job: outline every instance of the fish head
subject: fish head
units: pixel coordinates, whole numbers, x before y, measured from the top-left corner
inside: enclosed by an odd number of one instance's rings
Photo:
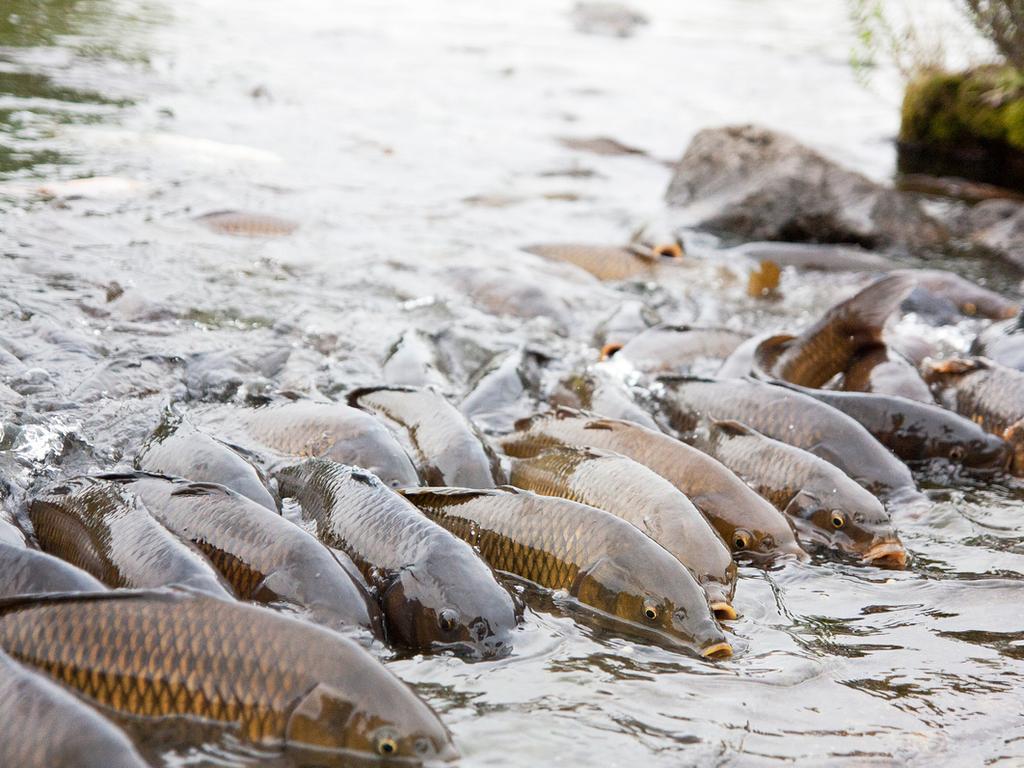
[[[452,761],[459,756],[447,730],[433,711],[397,680],[389,677],[382,680],[363,701],[357,702],[328,683],[319,683],[296,703],[286,725],[285,740],[290,747],[309,748],[321,750],[344,750],[348,753],[383,758],[390,764],[420,764],[424,761]]]
[[[474,556],[472,561],[462,558],[439,559],[435,564],[427,561],[402,569],[382,597],[387,634],[398,644],[425,650],[448,650],[477,660],[506,656],[512,649],[512,635],[521,614],[521,609],[508,591],[497,582],[491,570]]]
[[[734,557],[748,558],[757,562],[767,561],[782,556],[790,556],[805,561],[808,557],[797,541],[795,533],[785,519],[780,519],[776,525],[761,527],[751,525],[744,527],[735,527],[723,538],[729,546]]]
[[[880,502],[866,491],[852,491],[837,490],[819,494],[803,490],[795,496],[786,509],[786,513],[792,516],[801,532],[810,540],[827,548],[860,558],[866,563],[903,568],[906,562],[906,553],[892,525],[890,517]]]
[[[1003,438],[993,434],[985,433],[963,443],[953,443],[940,452],[945,455],[952,461],[974,470],[1002,471],[1007,469],[1012,459],[1012,451],[1009,444]]]
[[[704,592],[689,572],[682,568],[669,555],[664,562],[641,561],[631,552],[605,556],[592,566],[578,573],[570,591],[581,602],[619,619],[640,630],[641,634],[657,637],[670,645],[696,651],[708,658],[723,658],[731,655],[731,648],[721,628],[715,620]]]

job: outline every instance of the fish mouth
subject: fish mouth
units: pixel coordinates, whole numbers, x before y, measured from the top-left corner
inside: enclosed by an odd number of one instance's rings
[[[906,568],[907,558],[906,550],[900,542],[891,540],[877,543],[871,546],[863,556],[862,560],[865,564],[898,569]]]
[[[719,642],[706,647],[700,651],[700,655],[705,658],[716,660],[721,660],[729,658],[734,654],[731,645],[727,642]]]
[[[717,601],[709,604],[716,618],[721,621],[726,620],[734,620],[738,617],[738,613],[730,603],[723,601]]]
[[[599,360],[604,361],[614,356],[618,351],[622,349],[624,345],[621,343],[607,343],[601,348]]]

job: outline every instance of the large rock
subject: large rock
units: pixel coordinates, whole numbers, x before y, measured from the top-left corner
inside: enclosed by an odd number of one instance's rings
[[[1024,207],[1021,203],[1010,200],[990,200],[978,204],[971,209],[967,218],[969,230],[968,236],[973,244],[983,247],[1003,259],[1024,269]]]
[[[696,135],[676,167],[665,197],[670,205],[684,207],[687,225],[746,240],[780,240],[793,242],[854,243],[870,248],[928,249],[946,244],[950,235],[940,223],[926,214],[911,195],[877,184],[866,177],[842,167],[786,135],[762,127],[747,125],[705,129]]]

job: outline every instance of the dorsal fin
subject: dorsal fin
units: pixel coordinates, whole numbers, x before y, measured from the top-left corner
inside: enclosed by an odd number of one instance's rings
[[[753,429],[742,423],[736,420],[730,419],[716,419],[709,419],[711,425],[716,429],[727,435],[734,436],[749,436],[757,434]]]
[[[413,393],[427,391],[420,388],[405,386],[377,385],[357,388],[349,392],[346,396],[346,401],[349,406],[356,407],[361,407],[358,401],[362,398],[375,393],[385,391],[390,392]]]

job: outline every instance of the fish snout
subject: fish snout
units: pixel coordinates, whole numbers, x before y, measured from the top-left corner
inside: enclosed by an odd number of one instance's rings
[[[700,653],[702,657],[713,660],[723,660],[731,657],[733,653],[732,647],[728,642],[722,641],[706,646],[701,649]]]
[[[900,540],[891,538],[873,542],[862,557],[863,563],[885,568],[902,569],[906,567],[907,561],[907,553]]]
[[[709,604],[715,616],[719,621],[734,620],[739,616],[737,612],[730,602],[724,600],[720,600]]]

